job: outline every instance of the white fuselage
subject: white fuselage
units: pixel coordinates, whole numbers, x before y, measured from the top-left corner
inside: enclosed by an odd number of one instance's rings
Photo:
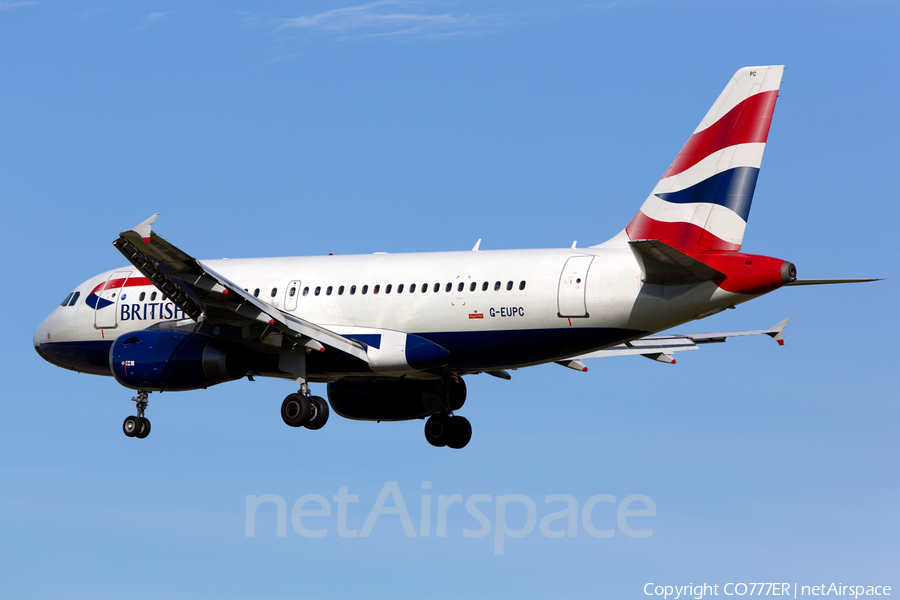
[[[583,249],[545,249],[208,260],[204,264],[273,306],[341,334],[370,343],[373,335],[415,334],[447,349],[452,357],[447,369],[462,372],[514,368],[563,359],[655,333],[754,296],[726,292],[711,282],[675,287],[643,285],[640,268],[630,248],[599,247]],[[101,273],[76,288],[81,297],[74,305],[58,307],[35,333],[35,344],[94,345],[94,362],[99,364],[110,343],[122,334],[185,319],[184,315],[132,266]],[[379,370],[379,355],[373,347],[371,365],[357,361],[355,368],[344,365],[331,372],[328,364],[311,365],[310,379],[326,380],[357,371],[359,375]],[[86,301],[94,289],[112,279],[131,281],[99,292],[108,304],[94,309]],[[385,363],[384,371],[401,372],[405,369]],[[103,367],[88,369],[62,364],[76,370],[104,371]]]

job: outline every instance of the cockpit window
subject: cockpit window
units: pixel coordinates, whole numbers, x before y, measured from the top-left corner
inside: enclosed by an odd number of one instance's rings
[[[70,292],[65,298],[60,305],[61,306],[67,306],[69,303],[71,299],[74,294],[74,292]]]
[[[76,291],[72,296],[71,300],[69,301],[68,306],[74,306],[78,300],[80,296],[80,292]]]

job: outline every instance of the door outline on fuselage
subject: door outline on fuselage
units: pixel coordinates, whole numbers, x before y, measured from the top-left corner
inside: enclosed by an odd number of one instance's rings
[[[118,327],[118,317],[119,305],[125,285],[132,272],[133,271],[119,271],[112,274],[103,285],[102,289],[97,292],[98,298],[97,308],[95,310],[95,329],[110,329]],[[100,300],[112,302],[112,311],[108,310],[110,306],[100,307]],[[109,287],[111,283],[115,283],[117,280],[121,280],[121,284]]]
[[[284,310],[289,311],[293,311],[297,309],[298,298],[300,294],[301,280],[291,280],[286,288],[284,302]]]
[[[567,260],[561,272],[558,289],[558,318],[589,318],[586,306],[586,291],[587,275],[593,260],[594,256],[574,256]]]

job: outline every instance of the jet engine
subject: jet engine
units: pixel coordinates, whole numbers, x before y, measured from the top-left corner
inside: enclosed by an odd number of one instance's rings
[[[110,350],[110,368],[116,380],[122,385],[133,389],[149,391],[177,391],[197,389],[244,377],[247,372],[246,354],[239,347],[230,347],[222,343],[194,334],[170,331],[151,331],[147,330],[125,334],[116,339]]]

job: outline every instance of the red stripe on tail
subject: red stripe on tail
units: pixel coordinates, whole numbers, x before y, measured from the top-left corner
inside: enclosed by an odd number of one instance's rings
[[[710,155],[725,148],[742,143],[766,143],[778,93],[777,89],[756,94],[739,103],[725,115],[707,128],[692,135],[662,178],[671,177],[686,170]]]

